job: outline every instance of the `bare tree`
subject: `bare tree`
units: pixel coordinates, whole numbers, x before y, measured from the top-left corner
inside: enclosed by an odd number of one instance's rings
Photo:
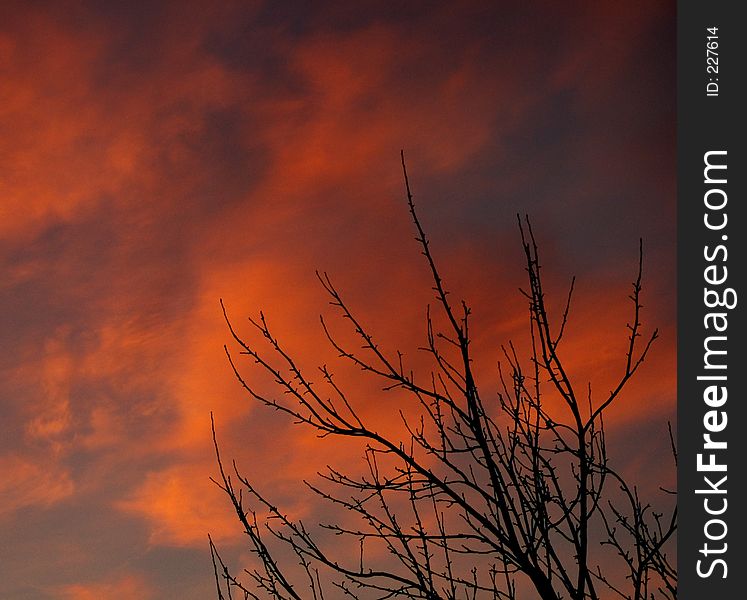
[[[275,383],[277,395],[261,393],[240,370],[228,348],[225,352],[239,382],[254,400],[290,416],[298,425],[310,428],[323,438],[359,438],[364,446],[365,474],[358,477],[332,467],[320,474],[320,482],[305,485],[341,513],[336,522],[311,526],[288,517],[232,465],[230,471],[222,460],[212,425],[220,477],[215,480],[231,501],[256,557],[256,565],[235,577],[210,539],[218,598],[387,598],[396,596],[431,599],[536,597],[546,600],[620,597],[633,600],[676,598],[676,570],[668,553],[676,531],[676,506],[667,516],[656,511],[613,466],[608,458],[603,417],[644,362],[657,336],[656,330],[643,338],[641,321],[642,245],[630,300],[629,340],[617,383],[609,393],[598,399],[585,381],[581,390],[564,365],[559,349],[566,330],[575,280],[571,284],[559,324],[551,324],[542,282],[537,244],[528,218],[518,220],[529,287],[522,292],[528,301],[531,351],[524,367],[513,344],[504,347],[499,373],[501,392],[485,401],[476,382],[471,355],[468,305],[453,305],[431,252],[430,244],[416,212],[403,157],[402,162],[409,210],[432,280],[440,317],[427,313],[425,348],[434,366],[424,379],[406,368],[401,352],[388,355],[356,316],[326,274],[317,274],[332,303],[362,342],[362,350],[352,350],[337,341],[322,318],[322,329],[339,356],[380,381],[384,390],[401,390],[420,408],[417,420],[400,413],[406,435],[398,438],[371,427],[325,365],[319,372],[328,389],[320,391],[271,331],[263,313],[252,323],[268,347],[264,352],[246,341],[225,317],[236,345]],[[324,531],[340,536],[333,544]]]

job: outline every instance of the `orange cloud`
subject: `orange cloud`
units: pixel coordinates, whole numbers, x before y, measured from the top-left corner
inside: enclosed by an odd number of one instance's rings
[[[99,600],[103,598],[114,600],[131,600],[135,598],[146,600],[157,596],[152,587],[141,577],[134,575],[124,575],[113,581],[70,585],[65,586],[54,595],[61,600]]]
[[[326,270],[389,353],[401,348],[413,368],[430,368],[418,348],[424,342],[424,306],[434,299],[402,198],[399,149],[406,149],[418,207],[453,295],[466,298],[474,309],[475,355],[485,395],[496,392],[501,342],[526,340],[525,304],[515,288],[523,284],[514,212],[535,213],[548,265],[548,281],[562,304],[565,272],[582,271],[566,350],[579,380],[592,379],[602,392],[617,371],[625,337],[628,249],[618,238],[652,236],[648,322],[665,333],[628,397],[613,415],[622,429],[672,412],[674,404],[674,318],[671,312],[672,175],[645,168],[649,152],[668,153],[666,131],[649,127],[659,104],[615,100],[616,90],[632,88],[627,72],[640,69],[633,40],[659,23],[661,8],[642,8],[634,17],[584,5],[573,20],[547,5],[533,15],[509,14],[476,2],[458,10],[449,4],[399,16],[320,4],[300,22],[273,3],[222,2],[215,7],[162,3],[144,8],[69,2],[56,7],[9,2],[0,15],[0,163],[0,260],[5,276],[0,283],[4,351],[0,356],[7,433],[0,450],[3,527],[11,527],[15,510],[30,509],[27,537],[43,545],[53,521],[116,513],[95,552],[82,532],[74,540],[89,580],[62,587],[61,598],[159,597],[166,578],[181,576],[172,564],[155,584],[142,564],[121,576],[119,555],[108,544],[127,528],[131,556],[168,548],[173,561],[203,556],[207,532],[230,544],[239,533],[230,506],[207,477],[214,472],[208,412],[215,411],[223,453],[295,515],[314,516],[321,508],[297,494],[299,479],[312,478],[321,465],[360,457],[360,448],[323,442],[248,400],[232,376],[221,347],[231,341],[217,302],[222,297],[240,334],[252,336],[246,317],[264,310],[274,330],[309,373],[325,362],[334,369],[367,418],[383,427],[391,425],[400,398],[336,360],[317,323],[322,312],[341,339],[356,346],[344,323],[335,319],[313,270]],[[264,391],[273,392],[272,384],[241,359],[239,365]],[[604,227],[621,229],[599,243]],[[615,106],[633,106],[625,121]],[[578,24],[595,34],[578,37]],[[658,84],[651,97],[667,92]]]
[[[151,525],[149,543],[153,545],[174,546],[205,546],[208,531],[218,541],[229,539],[235,541],[242,533],[235,525],[235,516],[227,499],[219,489],[207,477],[214,471],[212,463],[202,460],[196,460],[189,463],[179,464],[163,470],[148,473],[143,483],[133,496],[116,504],[117,508],[146,517]]]
[[[69,472],[59,465],[45,465],[17,456],[6,454],[0,457],[0,465],[3,475],[0,485],[0,519],[8,518],[17,510],[29,507],[47,507],[56,503],[70,498],[75,492],[75,486]]]

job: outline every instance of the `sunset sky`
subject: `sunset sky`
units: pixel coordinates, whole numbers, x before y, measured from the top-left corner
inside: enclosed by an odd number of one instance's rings
[[[562,307],[570,277],[578,277],[566,351],[577,376],[605,386],[622,368],[639,237],[644,239],[644,328],[662,333],[636,382],[611,414],[610,439],[622,466],[650,487],[671,476],[665,425],[675,405],[675,171],[674,2],[204,2],[4,1],[0,3],[0,385],[0,598],[46,600],[209,598],[214,594],[207,532],[238,561],[244,560],[239,527],[224,496],[208,479],[217,473],[210,439],[210,411],[214,411],[222,448],[269,494],[297,514],[314,515],[315,504],[295,492],[325,463],[345,460],[340,451],[252,403],[234,380],[222,348],[231,341],[218,304],[222,297],[237,329],[248,334],[246,318],[263,309],[276,333],[309,369],[334,361],[318,323],[322,313],[341,331],[314,272],[325,270],[385,346],[414,356],[423,342],[425,305],[433,298],[405,203],[399,153],[404,148],[416,202],[448,286],[474,309],[474,345],[484,398],[498,390],[496,366],[501,344],[527,339],[526,305],[518,290],[524,276],[515,214],[529,213],[537,235],[552,305]],[[349,386],[372,419],[389,417],[375,385],[349,377]]]

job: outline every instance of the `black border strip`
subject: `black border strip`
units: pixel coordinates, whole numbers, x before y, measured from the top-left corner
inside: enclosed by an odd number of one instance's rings
[[[747,105],[743,88],[745,29],[737,15],[738,1],[679,1],[678,6],[678,128],[678,451],[678,499],[680,513],[678,543],[679,599],[686,600],[713,598],[728,600],[744,598],[747,548],[744,514],[747,510],[744,488],[747,430],[744,384],[747,372],[743,343],[745,328],[743,304],[747,302],[747,289],[744,285],[745,265],[739,260],[747,255],[745,231],[744,142],[738,135],[745,126],[737,108]],[[717,38],[718,73],[707,71],[708,27],[718,27]],[[730,287],[739,299],[735,308],[705,306],[705,289],[713,290],[708,299],[731,304]],[[723,336],[727,339],[710,339],[709,348],[727,350],[726,354],[710,355],[709,364],[725,368],[706,368],[704,341],[710,336]],[[727,169],[711,169],[706,183],[704,156],[708,151],[723,151],[727,154],[711,154],[708,161],[727,165]],[[709,312],[725,313],[729,328],[722,332],[715,331],[716,322],[724,323],[718,316],[704,322]],[[727,449],[704,449],[704,434],[710,433],[712,441],[726,441]],[[723,228],[708,229],[703,219],[707,213],[712,227],[722,224],[724,215],[729,219]],[[698,470],[698,454],[702,463],[718,465],[713,471]],[[714,266],[707,274],[714,282],[729,274],[723,284],[708,283],[704,269]],[[705,206],[706,195],[711,206],[725,205],[717,210]],[[709,385],[717,385],[710,397],[705,393]],[[727,380],[697,378],[726,375]],[[725,387],[728,398],[722,402]],[[714,470],[724,465],[727,471]]]

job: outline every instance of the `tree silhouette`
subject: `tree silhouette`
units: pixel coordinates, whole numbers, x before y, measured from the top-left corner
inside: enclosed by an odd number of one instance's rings
[[[214,480],[230,498],[257,562],[238,577],[230,571],[210,538],[218,598],[423,598],[428,599],[491,598],[591,599],[615,597],[640,600],[676,598],[676,570],[668,553],[676,531],[676,506],[668,516],[656,511],[613,466],[608,458],[603,417],[647,358],[658,331],[642,336],[641,305],[643,251],[640,246],[637,276],[632,286],[628,344],[617,384],[602,398],[595,397],[588,383],[581,390],[565,368],[560,349],[568,321],[575,279],[571,283],[559,324],[551,324],[543,289],[537,244],[528,218],[518,220],[527,274],[531,353],[524,367],[513,344],[503,348],[499,395],[485,400],[476,383],[471,355],[468,305],[453,305],[431,252],[430,243],[416,212],[403,156],[407,204],[431,277],[443,328],[428,310],[425,350],[432,360],[432,372],[421,378],[405,367],[402,354],[388,355],[361,323],[326,274],[317,274],[332,303],[363,344],[355,352],[336,340],[322,318],[323,331],[339,357],[379,380],[385,390],[399,389],[420,407],[417,420],[399,413],[407,434],[398,439],[369,425],[326,366],[319,368],[325,392],[312,382],[271,331],[263,314],[250,321],[268,347],[262,352],[239,335],[221,306],[235,344],[274,382],[277,395],[266,395],[243,375],[229,349],[225,350],[237,379],[253,400],[289,415],[299,426],[310,428],[323,438],[358,438],[364,442],[365,474],[358,477],[329,466],[318,484],[307,484],[340,518],[311,527],[286,515],[232,464],[230,471],[221,458],[213,424],[213,436],[220,476]]]

